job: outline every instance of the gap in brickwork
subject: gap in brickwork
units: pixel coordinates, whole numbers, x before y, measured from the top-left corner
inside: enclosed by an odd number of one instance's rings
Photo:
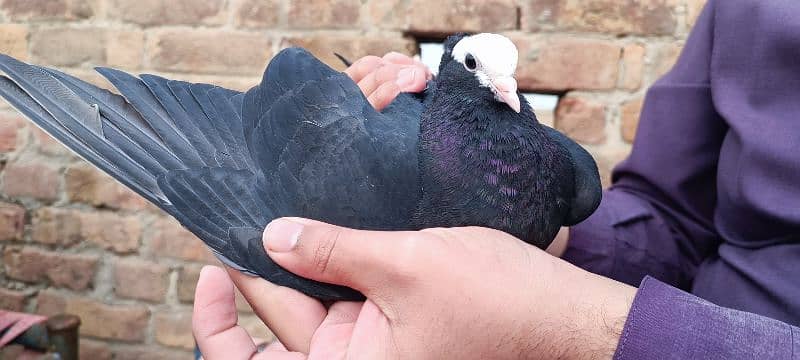
[[[521,89],[523,95],[531,105],[535,112],[539,121],[553,127],[554,113],[560,99],[560,94],[555,94],[543,93]],[[438,68],[444,49],[442,41],[426,39],[418,39],[420,59],[434,74],[438,71]]]

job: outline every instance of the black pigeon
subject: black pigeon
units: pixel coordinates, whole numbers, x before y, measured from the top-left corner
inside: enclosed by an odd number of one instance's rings
[[[120,91],[120,96],[53,69],[28,65],[4,55],[0,57],[0,95],[49,134],[174,217],[206,243],[223,262],[239,270],[324,300],[356,300],[363,296],[350,288],[316,282],[291,274],[271,261],[261,245],[262,228],[276,217],[299,216],[360,229],[395,230],[448,226],[485,226],[502,230],[544,249],[562,225],[577,224],[593,212],[602,196],[596,165],[588,153],[560,133],[538,123],[532,110],[517,92],[514,77],[518,51],[507,38],[494,34],[456,35],[448,38],[438,76],[422,95],[402,94],[383,112],[376,112],[349,77],[326,66],[303,49],[293,48],[282,51],[271,61],[260,84],[244,93],[209,85],[170,80],[153,75],[134,76],[105,67],[96,69]]]

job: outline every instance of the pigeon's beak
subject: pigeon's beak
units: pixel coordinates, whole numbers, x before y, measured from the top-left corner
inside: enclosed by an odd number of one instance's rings
[[[503,76],[490,80],[494,91],[499,100],[505,103],[513,110],[518,113],[520,112],[521,106],[519,97],[517,93],[517,82],[513,77],[507,76]]]

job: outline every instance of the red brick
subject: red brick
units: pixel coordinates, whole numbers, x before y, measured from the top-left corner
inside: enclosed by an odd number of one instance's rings
[[[218,73],[244,75],[256,75],[262,73],[272,55],[271,49],[272,45],[269,39],[262,34],[213,30],[167,30],[150,34],[148,39],[149,59],[151,65],[156,69],[166,71],[205,73]]]
[[[543,29],[569,31],[601,32],[619,34],[668,35],[675,32],[677,25],[677,11],[679,0],[574,0],[570,1],[550,0],[524,0],[521,9],[522,15],[521,22],[523,30],[538,31]]]
[[[112,339],[131,342],[139,342],[144,340],[150,315],[149,311],[146,307],[137,305],[108,305],[93,299],[83,298],[69,298],[66,303],[65,312],[79,316],[82,322],[80,330],[81,334],[103,339]]]
[[[656,48],[654,70],[653,72],[655,77],[658,78],[670,71],[681,53],[683,47],[683,43],[671,43],[669,44],[663,45]]]
[[[132,216],[124,216],[109,212],[99,212],[95,213],[81,213],[81,233],[84,239],[91,242],[100,247],[106,249],[119,253],[128,253],[133,252],[138,249],[142,232],[140,220]]]
[[[79,210],[44,207],[33,212],[31,224],[32,225],[31,238],[35,242],[52,245],[69,246],[73,245],[82,240],[81,231],[81,219]]]
[[[235,13],[234,24],[241,27],[248,28],[260,29],[276,27],[280,24],[282,12],[282,1],[276,0],[242,0],[234,4],[233,12]]]
[[[415,33],[447,35],[458,31],[475,32],[494,32],[517,29],[518,15],[516,0],[449,0],[441,1],[411,0],[407,14],[408,30]]]
[[[141,67],[144,56],[144,32],[140,31],[115,31],[107,33],[106,54],[106,62],[108,66],[117,68],[132,69],[137,69]]]
[[[28,282],[38,282],[47,279],[55,286],[69,288],[73,290],[82,290],[91,286],[99,259],[97,255],[89,255],[69,254],[45,251],[39,249],[26,247],[21,249],[11,248],[5,248],[3,255],[6,275],[11,278]]]
[[[0,241],[14,241],[21,240],[23,236],[25,223],[25,208],[15,204],[0,202]]]
[[[115,294],[121,297],[156,302],[163,302],[167,292],[169,284],[169,267],[155,263],[138,260],[123,260],[115,263],[114,276],[115,280],[114,289]]]
[[[697,18],[702,11],[706,4],[708,0],[688,0],[687,5],[687,24],[689,27],[693,27],[695,23]]]
[[[603,188],[608,188],[611,184],[611,175],[613,168],[627,157],[629,150],[621,149],[616,149],[610,151],[599,153],[592,153],[597,163],[600,177]]]
[[[516,75],[521,89],[532,91],[562,91],[575,89],[596,90],[612,89],[616,86],[620,59],[622,51],[621,47],[613,42],[598,40],[563,38],[544,39],[537,37],[513,37],[512,39],[519,49],[520,61]]]
[[[623,104],[621,108],[622,136],[625,141],[629,143],[633,142],[638,125],[639,119],[643,104],[643,99],[637,99]]]
[[[47,316],[51,316],[64,313],[67,305],[67,297],[60,293],[53,290],[40,290],[37,295],[36,302],[37,302],[36,309],[36,313]]]
[[[39,152],[45,155],[56,156],[63,156],[73,153],[63,145],[48,134],[35,126],[31,126],[30,128],[33,135],[34,145]]]
[[[111,360],[113,355],[109,344],[101,341],[97,341],[81,338],[80,341],[80,348],[79,355],[81,360]]]
[[[555,122],[556,128],[578,142],[588,144],[600,144],[604,142],[606,138],[605,133],[605,107],[603,104],[578,97],[568,96],[561,99],[556,110],[556,115]]]
[[[640,44],[629,44],[624,47],[622,57],[624,71],[621,76],[622,78],[622,88],[629,90],[636,90],[640,88],[642,81],[645,59],[645,47]]]
[[[67,196],[72,202],[81,202],[90,204],[94,206],[121,209],[140,210],[146,207],[147,201],[143,198],[114,179],[91,165],[86,163],[81,163],[67,169],[65,173],[65,185]]]
[[[106,30],[101,28],[44,28],[36,31],[31,35],[30,46],[34,61],[59,66],[76,66],[86,62],[97,64],[105,63],[105,47],[106,43],[105,38]]]
[[[157,314],[154,317],[154,334],[156,341],[160,344],[171,347],[175,347],[187,349],[194,349],[195,343],[192,333],[192,313],[189,311],[171,311]]]
[[[125,346],[127,347],[116,346],[114,350],[114,360],[160,360],[183,359],[189,359],[193,358],[193,354],[184,350],[167,349],[162,347],[154,346],[134,345],[136,346]]]
[[[28,296],[27,292],[6,289],[0,288],[0,310],[6,310],[10,311],[23,312],[25,309],[25,303]]]
[[[25,25],[19,24],[0,24],[0,53],[2,53],[21,60],[27,60],[28,54],[28,44],[27,40],[28,34],[28,29]]]
[[[154,255],[171,257],[194,261],[209,262],[215,262],[216,258],[211,253],[203,242],[191,233],[183,228],[174,220],[170,218],[164,218],[158,220],[152,225],[149,240],[149,247]]]
[[[108,8],[109,18],[146,26],[173,25],[188,25],[195,26],[199,24],[216,25],[224,23],[224,0],[172,0],[168,1],[158,0],[109,0]]]
[[[311,0],[309,1],[290,1],[289,6],[288,25],[293,28],[357,28],[359,23],[361,0]]]
[[[22,20],[72,20],[89,18],[95,13],[97,6],[97,0],[85,1],[59,0],[4,0],[0,2],[0,10],[2,10],[12,19],[17,21]]]
[[[376,55],[381,56],[391,51],[395,51],[411,55],[416,52],[416,46],[413,41],[405,38],[395,37],[372,37],[337,35],[320,35],[316,36],[311,36],[295,37],[287,39],[282,45],[285,47],[290,46],[297,46],[305,48],[324,62],[334,68],[342,70],[345,67],[339,59],[335,57],[334,52],[338,53],[349,59],[354,60],[367,55]]]
[[[177,294],[180,301],[189,303],[193,302],[196,285],[202,266],[196,265],[184,265],[180,270],[177,285]]]
[[[25,138],[20,135],[22,130],[26,125],[26,120],[20,115],[16,113],[4,112],[0,114],[0,153],[12,152],[20,146],[21,138]],[[0,46],[0,53],[3,52],[1,44]],[[2,30],[2,26],[0,24],[0,31]],[[0,36],[3,36],[1,31]]]
[[[57,199],[59,188],[59,176],[57,168],[40,163],[36,163],[29,161],[18,161],[7,166],[3,174],[3,192],[10,197],[30,197],[42,200],[49,201]]]

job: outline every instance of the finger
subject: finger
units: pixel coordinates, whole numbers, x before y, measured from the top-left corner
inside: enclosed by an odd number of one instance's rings
[[[389,82],[393,82],[397,81],[398,73],[402,70],[402,66],[391,64],[384,64],[363,78],[358,84],[359,87],[367,98],[383,84]]]
[[[407,264],[402,263],[413,259],[418,245],[424,243],[429,235],[419,232],[388,232],[356,230],[297,218],[283,218],[272,221],[265,230],[264,241],[269,256],[281,266],[298,275],[318,281],[342,285],[356,289],[368,296],[385,291],[388,284],[399,276],[410,276]]]
[[[212,360],[234,358],[242,359],[251,357],[256,351],[256,347],[248,333],[241,327],[237,325],[238,319],[233,284],[225,271],[220,268],[212,266],[205,266],[202,270],[196,287],[192,325],[193,333],[197,343],[205,359]]]
[[[401,93],[401,89],[396,83],[392,82],[388,82],[383,84],[371,94],[368,98],[369,103],[378,111],[382,110],[386,107]]]
[[[415,63],[413,58],[398,52],[389,52],[382,57],[383,61],[395,64],[402,65],[411,65]]]
[[[329,314],[314,335],[314,343],[320,345],[313,348],[308,360],[325,359],[340,359],[347,358],[347,351],[360,310],[364,303],[360,302],[336,302],[329,310]]]
[[[358,60],[345,70],[345,72],[354,82],[358,83],[365,77],[369,74],[375,71],[382,63],[382,58],[375,56],[367,56]]]
[[[306,355],[298,352],[278,351],[266,350],[259,353],[251,359],[254,360],[303,360],[308,359]]]
[[[425,66],[413,65],[405,66],[405,67],[398,72],[396,81],[402,92],[419,92],[425,89],[427,85],[428,75],[428,71]]]
[[[276,285],[262,279],[245,275],[238,271],[231,269],[227,270],[236,285],[257,315],[286,347],[288,350],[308,353],[312,336],[327,314],[325,307],[318,301],[290,288]]]

